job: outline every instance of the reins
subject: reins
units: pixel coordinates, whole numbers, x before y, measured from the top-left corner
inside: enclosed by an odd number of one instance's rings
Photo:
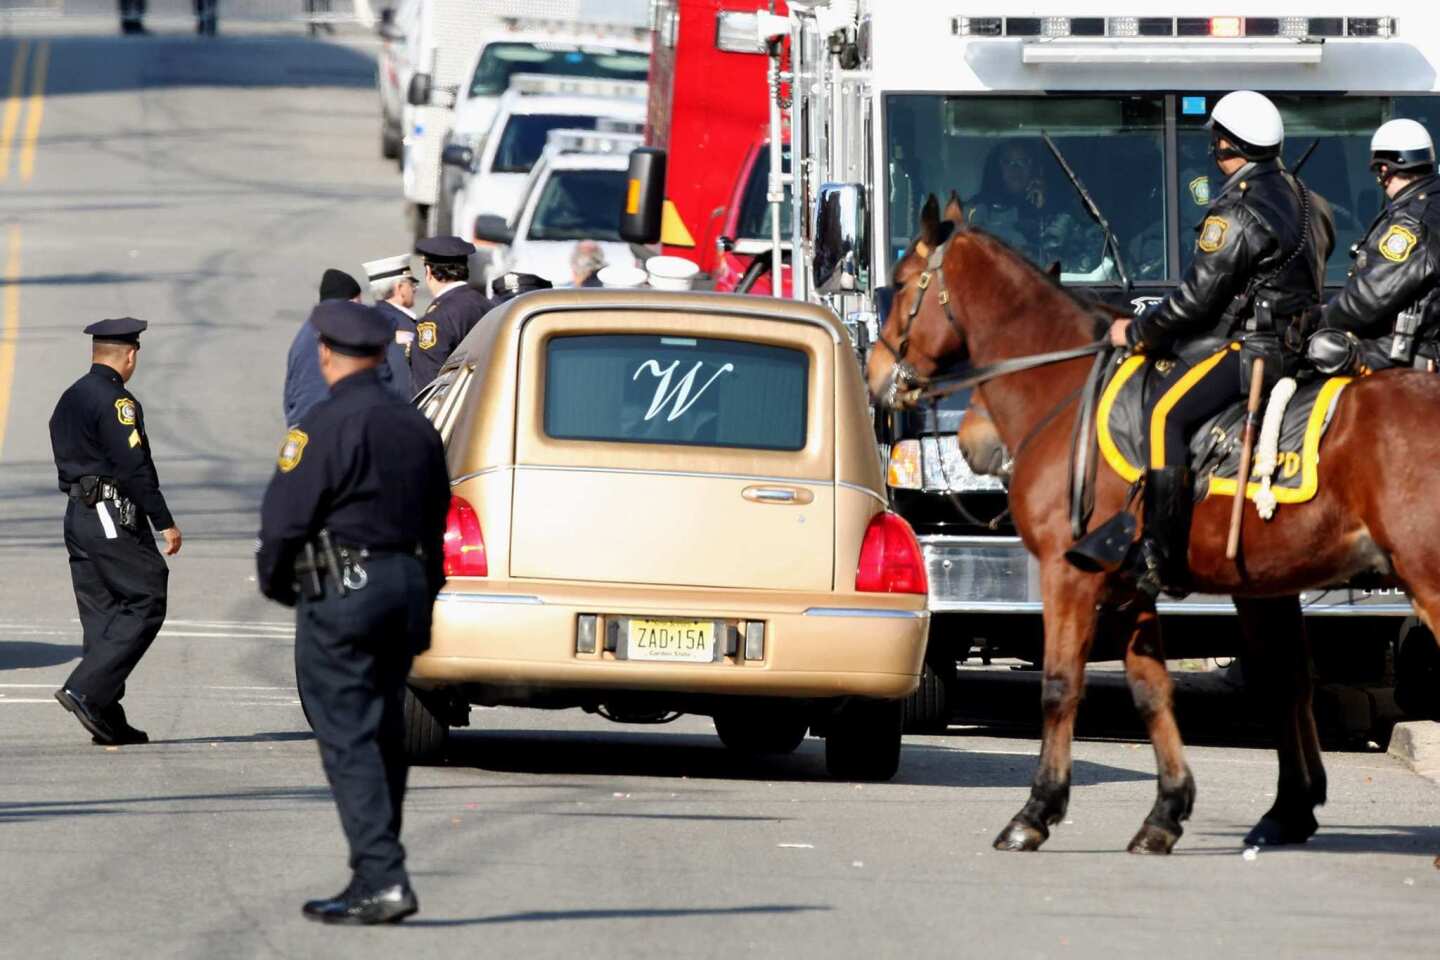
[[[939,398],[979,385],[999,377],[1101,353],[1110,346],[1108,339],[1099,339],[1084,346],[1008,359],[972,368],[968,372],[919,378],[922,384],[899,395],[899,399],[912,403]]]

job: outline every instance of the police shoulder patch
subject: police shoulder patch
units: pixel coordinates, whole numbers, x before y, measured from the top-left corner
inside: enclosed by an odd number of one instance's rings
[[[279,470],[283,473],[288,473],[297,467],[301,461],[304,450],[308,442],[308,435],[300,429],[291,429],[287,434],[280,450],[277,463]]]
[[[1417,235],[1409,229],[1398,224],[1392,224],[1380,240],[1378,244],[1378,250],[1387,260],[1398,263],[1406,261],[1419,240]]]
[[[425,321],[417,324],[416,333],[416,345],[423,350],[429,350],[436,346],[438,339],[438,329],[436,322]]]
[[[1229,225],[1225,218],[1218,216],[1209,216],[1203,221],[1197,240],[1197,246],[1200,251],[1207,253],[1212,253],[1220,249],[1225,244]]]
[[[1194,178],[1188,183],[1188,190],[1194,204],[1198,206],[1208,206],[1210,202],[1210,185],[1208,176],[1201,175]]]
[[[115,409],[119,423],[123,426],[135,426],[137,413],[135,402],[126,396],[115,401]]]

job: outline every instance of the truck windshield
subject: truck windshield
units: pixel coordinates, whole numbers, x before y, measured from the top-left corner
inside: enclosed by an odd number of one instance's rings
[[[489,44],[481,55],[471,82],[469,96],[474,97],[500,96],[508,89],[511,75],[518,73],[620,80],[646,81],[649,69],[649,56],[647,52],[618,50],[601,46],[580,46],[546,43],[501,42]]]
[[[767,198],[769,173],[770,169],[767,145],[757,157],[752,167],[743,197],[736,239],[751,239],[769,241],[771,237],[771,208]],[[788,235],[792,214],[792,204],[789,186],[784,189],[785,197],[781,209],[781,225],[782,235]],[[783,170],[787,175],[790,171],[791,150],[787,145],[782,152]]]
[[[566,114],[514,114],[509,117],[496,148],[491,170],[498,173],[528,173],[543,151],[550,131],[561,129],[593,130],[597,128],[598,117]]]
[[[1224,182],[1209,155],[1209,131],[1203,126],[1218,94],[1010,96],[897,95],[887,96],[887,270],[904,251],[917,232],[919,211],[927,194],[959,193],[968,219],[1006,241],[1043,269],[1058,261],[1066,283],[1115,283],[1118,279],[1098,228],[1085,213],[1075,192],[1039,135],[1047,131],[1090,192],[1115,233],[1130,277],[1140,283],[1178,282],[1192,257],[1195,232],[1213,193]],[[1350,263],[1345,253],[1380,209],[1381,196],[1368,167],[1370,134],[1391,117],[1411,117],[1432,126],[1440,119],[1440,96],[1362,97],[1275,94],[1288,134],[1282,157],[1293,167],[1313,142],[1318,145],[1302,170],[1302,180],[1333,205],[1336,222],[1336,253],[1328,262],[1327,283],[1343,283]]]
[[[625,170],[556,170],[548,177],[537,202],[527,236],[533,240],[574,240],[621,241],[618,231],[619,212],[623,206],[628,182]]]

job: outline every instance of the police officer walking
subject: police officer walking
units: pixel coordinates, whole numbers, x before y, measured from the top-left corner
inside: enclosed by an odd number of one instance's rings
[[[92,336],[92,369],[62,394],[49,423],[60,490],[70,497],[64,520],[64,536],[83,635],[82,660],[54,696],[92,735],[94,742],[106,745],[148,743],[147,734],[129,724],[121,703],[127,679],[161,629],[166,615],[168,568],[151,535],[151,525],[165,538],[165,556],[176,555],[183,539],[161,492],[141,405],[125,386],[136,369],[140,336],[148,323],[130,317],[92,323],[83,332]]]
[[[432,237],[418,242],[416,249],[424,259],[426,284],[433,298],[425,314],[416,324],[416,336],[411,352],[412,387],[418,392],[432,382],[447,358],[470,331],[493,306],[481,291],[469,285],[469,257],[476,251],[473,245],[457,237]]]
[[[1346,287],[1325,306],[1320,319],[1321,332],[1312,338],[1308,356],[1323,372],[1366,371],[1395,366],[1423,366],[1432,369],[1440,354],[1434,339],[1440,334],[1440,186],[1432,137],[1420,123],[1409,119],[1394,119],[1379,127],[1371,139],[1371,167],[1389,202],[1353,249],[1354,262]]]
[[[257,558],[258,580],[263,595],[297,609],[296,673],[350,850],[351,882],[340,894],[304,904],[305,917],[326,923],[365,924],[396,922],[419,908],[407,874],[400,836],[407,767],[403,747],[405,682],[414,656],[429,646],[432,603],[443,581],[443,537],[450,496],[442,441],[420,412],[384,388],[377,373],[394,332],[391,323],[370,307],[342,300],[317,304],[309,319],[319,335],[319,361],[331,393],[288,432],[263,502]]]
[[[1170,295],[1133,320],[1116,320],[1110,331],[1112,344],[1134,348],[1158,359],[1159,384],[1147,408],[1150,467],[1144,483],[1144,535],[1137,553],[1139,589],[1154,597],[1163,587],[1184,590],[1194,480],[1188,464],[1190,438],[1198,425],[1243,395],[1251,364],[1235,337],[1267,356],[1266,379],[1281,375],[1280,339],[1291,322],[1320,301],[1325,265],[1335,239],[1329,205],[1286,171],[1279,157],[1284,137],[1282,118],[1270,99],[1252,91],[1237,91],[1220,98],[1211,112],[1212,155],[1226,179],[1200,227],[1194,257],[1186,276]]]

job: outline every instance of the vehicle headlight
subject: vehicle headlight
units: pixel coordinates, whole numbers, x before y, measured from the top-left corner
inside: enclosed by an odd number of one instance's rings
[[[974,492],[1004,492],[1004,482],[997,477],[975,474],[961,453],[957,436],[947,436],[902,440],[891,448],[889,456],[888,483],[893,488],[967,493]]]

